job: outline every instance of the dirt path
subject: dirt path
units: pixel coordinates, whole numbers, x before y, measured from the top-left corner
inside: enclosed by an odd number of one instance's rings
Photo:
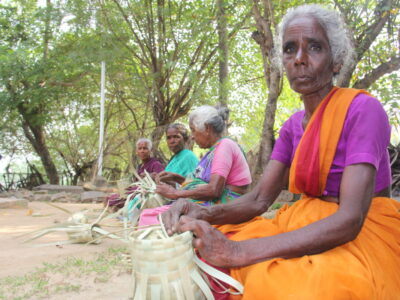
[[[125,246],[119,241],[108,239],[104,240],[98,245],[81,245],[75,244],[59,246],[34,247],[34,244],[54,242],[66,239],[66,233],[49,234],[33,242],[23,244],[23,239],[20,235],[26,233],[62,222],[66,221],[69,215],[60,210],[41,202],[30,202],[28,208],[22,209],[0,209],[0,278],[2,285],[10,284],[9,290],[15,287],[15,292],[19,293],[18,286],[27,292],[10,297],[10,291],[0,291],[0,299],[86,299],[129,299],[129,275],[127,269],[121,268],[119,262],[120,257],[118,251]],[[58,205],[73,212],[89,209],[98,215],[101,210],[101,204],[63,204]],[[24,284],[20,284],[23,280]]]

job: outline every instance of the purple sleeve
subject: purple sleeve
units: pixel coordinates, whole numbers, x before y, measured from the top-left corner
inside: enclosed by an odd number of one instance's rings
[[[348,123],[347,121],[343,132],[346,142],[346,151],[345,166],[360,163],[367,163],[371,164],[377,169],[378,169],[382,156],[387,154],[387,150],[390,140],[390,127],[387,116],[380,102],[376,99],[366,95],[360,95],[352,102],[352,108],[347,117]]]
[[[293,150],[293,144],[292,142],[293,140],[290,127],[291,127],[291,119],[290,119],[285,122],[280,130],[279,134],[279,138],[276,140],[270,159],[279,161],[290,167],[291,163],[291,159]]]
[[[152,167],[152,171],[151,172],[159,173],[163,171],[165,168],[163,164],[159,161],[157,159],[156,163],[155,161]]]

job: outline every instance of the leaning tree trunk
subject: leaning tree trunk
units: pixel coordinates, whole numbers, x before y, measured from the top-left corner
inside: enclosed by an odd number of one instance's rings
[[[23,127],[24,133],[27,138],[40,158],[46,173],[48,177],[51,184],[59,184],[59,178],[57,170],[53,162],[46,144],[44,131],[41,125],[34,125],[25,120],[23,122]]]

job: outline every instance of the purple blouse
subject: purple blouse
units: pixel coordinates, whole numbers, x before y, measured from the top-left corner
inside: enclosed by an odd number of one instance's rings
[[[138,166],[138,174],[141,175],[143,174],[145,170],[149,173],[159,173],[165,169],[164,165],[156,158],[152,157],[147,162],[143,164],[143,163]]]
[[[391,175],[388,148],[390,141],[390,127],[388,118],[380,102],[374,98],[364,94],[360,94],[355,97],[350,106],[345,121],[343,130],[340,137],[333,162],[328,177],[326,187],[322,195],[339,196],[341,178],[345,167],[349,165],[361,163],[369,163],[377,169],[375,185],[375,192],[379,192],[391,184]],[[292,161],[299,142],[304,132],[302,122],[305,112],[303,110],[294,114],[285,122],[280,131],[280,135],[275,144],[273,151],[271,155],[271,159],[280,161],[290,167]]]

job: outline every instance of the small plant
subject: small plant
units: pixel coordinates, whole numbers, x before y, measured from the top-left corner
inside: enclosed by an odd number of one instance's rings
[[[270,210],[280,209],[282,207],[282,203],[274,203],[270,206]]]

